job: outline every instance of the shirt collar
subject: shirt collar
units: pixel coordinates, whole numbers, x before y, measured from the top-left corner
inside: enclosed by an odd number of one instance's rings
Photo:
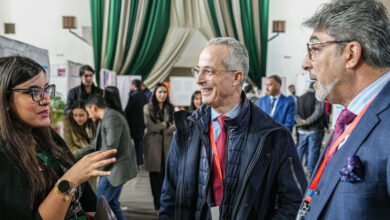
[[[389,71],[374,82],[371,84],[357,95],[351,102],[347,108],[352,112],[357,115],[363,110],[366,105],[370,103],[371,99],[373,98],[380,92],[390,79],[390,71]]]
[[[230,118],[234,118],[239,114],[240,104],[239,102],[235,107],[225,114],[224,115]],[[212,108],[211,109],[211,118],[212,120],[216,120],[217,117],[221,115],[223,115],[217,112]]]
[[[278,93],[280,94],[274,97],[271,95],[269,95],[270,97],[271,102],[273,98],[276,98],[277,101],[280,97],[281,95],[281,93]]]

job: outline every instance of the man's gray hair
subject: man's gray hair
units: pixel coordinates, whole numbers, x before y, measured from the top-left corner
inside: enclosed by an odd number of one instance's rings
[[[240,84],[243,86],[249,71],[249,59],[248,52],[245,46],[237,40],[233,38],[229,37],[222,37],[218,38],[214,38],[210,40],[207,44],[207,46],[221,45],[225,45],[229,47],[229,55],[223,60],[224,62],[224,66],[229,70],[233,70],[242,71],[243,73],[243,79]]]
[[[336,0],[329,3],[323,4],[321,8],[318,9],[314,15],[302,24],[306,26],[318,30],[324,29],[327,34],[338,40],[355,41],[359,42],[362,48],[362,55],[363,59],[367,64],[376,68],[390,67],[390,24],[388,12],[383,4],[377,0]],[[340,53],[346,44],[339,44]]]

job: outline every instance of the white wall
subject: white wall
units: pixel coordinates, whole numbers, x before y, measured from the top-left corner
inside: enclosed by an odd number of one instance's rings
[[[310,29],[301,26],[302,22],[313,14],[320,4],[326,2],[325,0],[300,0],[296,1],[272,0],[269,6],[269,31],[268,38],[272,37],[275,33],[272,33],[272,20],[286,20],[286,32],[281,34],[273,40],[268,42],[267,66],[267,70],[266,72],[267,76],[276,74],[287,78],[287,85],[291,84],[295,84],[299,93],[302,94],[304,90],[301,82],[297,81],[299,75],[305,72],[301,67],[301,62],[307,52],[306,48],[306,44],[308,41],[311,33]]]
[[[0,0],[0,34],[9,38],[17,40],[42,48],[49,50],[50,64],[65,65],[66,60],[70,60],[82,63],[93,65],[93,51],[92,47],[77,38],[66,29],[62,29],[62,16],[77,16],[78,30],[73,30],[81,35],[82,26],[91,26],[89,0]],[[58,91],[64,94],[67,92],[66,81],[66,77],[51,77],[51,82],[57,84]],[[8,22],[15,23],[16,29],[16,34],[4,34],[4,22]]]

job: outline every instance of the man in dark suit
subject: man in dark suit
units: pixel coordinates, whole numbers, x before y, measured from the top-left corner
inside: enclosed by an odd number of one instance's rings
[[[101,121],[97,129],[97,135],[94,141],[85,148],[79,151],[75,156],[78,159],[91,152],[100,150],[117,149],[116,159],[116,163],[109,166],[104,167],[104,170],[112,172],[110,176],[100,177],[96,193],[99,200],[102,195],[105,196],[117,218],[120,220],[125,219],[124,215],[120,207],[119,198],[123,185],[129,180],[133,178],[137,175],[137,169],[135,152],[132,144],[128,125],[124,116],[120,113],[107,107],[103,98],[100,94],[94,94],[87,100],[86,107],[90,118],[95,121],[100,119]]]
[[[129,99],[125,111],[126,118],[129,125],[130,129],[131,136],[134,142],[137,159],[137,164],[142,166],[143,162],[143,139],[145,127],[143,110],[143,106],[148,103],[146,95],[142,91],[141,87],[142,83],[141,80],[136,79],[132,81],[131,90],[129,95]]]
[[[298,218],[303,219],[389,219],[390,213],[390,150],[389,146],[390,140],[389,130],[390,125],[390,23],[387,10],[383,4],[376,0],[337,0],[323,5],[312,17],[305,21],[304,25],[314,30],[307,45],[309,54],[303,59],[302,68],[309,71],[312,79],[316,80],[314,87],[316,91],[316,98],[321,101],[326,100],[333,104],[339,104],[345,106],[337,120],[334,132],[313,173],[313,177],[301,206]]]
[[[287,97],[281,94],[280,90],[281,82],[281,78],[276,75],[272,75],[267,78],[266,83],[266,90],[268,94],[258,100],[257,105],[275,120],[283,124],[284,124],[291,132],[295,123],[295,104],[293,99]]]

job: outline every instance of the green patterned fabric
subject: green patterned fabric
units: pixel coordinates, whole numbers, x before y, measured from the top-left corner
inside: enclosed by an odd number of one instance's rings
[[[139,1],[131,1],[129,8],[122,8],[122,0],[111,0],[105,7],[104,0],[90,0],[92,25],[93,47],[96,80],[99,82],[99,74],[101,68],[113,70],[116,59],[122,59],[128,55],[131,44],[138,45],[134,53],[135,55],[131,61],[129,66],[124,72],[125,74],[140,75],[144,78],[149,74],[161,51],[169,27],[170,1],[147,1],[147,5],[145,10],[145,18],[139,31],[133,33],[138,12]],[[116,52],[117,46],[122,42],[118,42],[119,34],[122,30],[120,26],[121,14],[122,10],[130,10],[128,21],[126,37],[124,44],[125,45],[123,58],[116,57]],[[103,27],[105,18],[108,22],[106,23],[107,31],[107,42],[103,42]],[[131,42],[134,35],[139,35],[139,42]],[[102,52],[102,46],[107,44],[103,53]],[[105,62],[101,64],[102,57],[105,57]],[[110,9],[105,11],[109,14],[104,13],[106,6]],[[123,66],[123,62],[117,62],[122,64],[119,69]]]
[[[92,29],[93,45],[94,61],[96,74],[95,74],[97,82],[99,82],[99,74],[101,63],[100,64],[101,59],[102,41],[103,24],[104,6],[104,0],[90,0],[91,13]]]
[[[140,43],[132,63],[126,72],[126,75],[141,75],[144,80],[152,69],[159,55],[163,45],[169,28],[170,16],[169,17],[170,9],[170,1],[149,1],[147,6],[146,19],[143,28],[141,32],[141,37],[142,41]]]

